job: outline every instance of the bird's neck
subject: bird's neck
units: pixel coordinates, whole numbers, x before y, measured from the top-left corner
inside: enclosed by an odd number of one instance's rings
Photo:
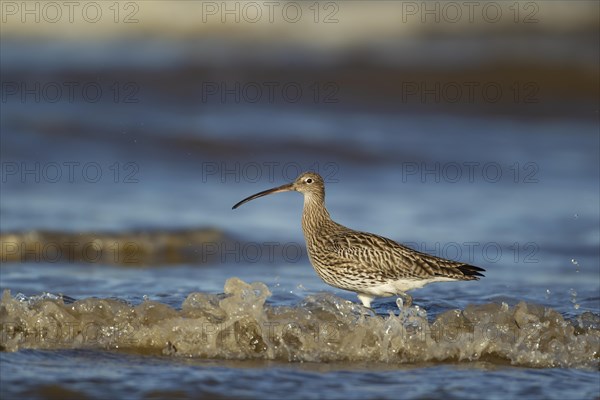
[[[314,195],[306,195],[304,199],[304,205],[302,217],[302,227],[304,232],[305,238],[309,238],[310,234],[318,231],[325,225],[331,221],[330,215],[325,206],[323,197]]]

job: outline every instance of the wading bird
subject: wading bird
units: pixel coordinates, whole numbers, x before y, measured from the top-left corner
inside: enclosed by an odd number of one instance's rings
[[[404,299],[403,304],[410,306],[412,299],[406,292],[433,282],[475,280],[482,276],[484,269],[463,263],[449,260],[416,251],[384,237],[347,228],[333,221],[325,206],[325,190],[323,178],[315,172],[304,172],[293,182],[252,195],[234,205],[233,209],[256,198],[279,192],[298,191],[304,195],[304,205],[302,217],[302,227],[310,261],[320,278],[331,286],[357,293],[359,299],[365,307],[369,307],[374,298],[381,297],[399,296]]]

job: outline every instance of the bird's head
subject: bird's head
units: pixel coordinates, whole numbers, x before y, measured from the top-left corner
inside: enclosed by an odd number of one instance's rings
[[[245,203],[260,197],[275,193],[290,191],[297,191],[303,193],[307,197],[311,199],[324,199],[324,182],[322,177],[318,174],[314,172],[304,172],[298,176],[294,182],[270,189],[257,193],[244,199],[233,206],[232,208],[235,209]]]

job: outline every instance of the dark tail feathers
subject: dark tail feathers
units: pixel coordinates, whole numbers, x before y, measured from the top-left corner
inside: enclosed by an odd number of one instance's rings
[[[484,277],[484,276],[481,272],[485,272],[485,269],[478,267],[466,264],[465,264],[455,267],[461,272],[462,272],[465,277],[472,277],[472,279],[480,279],[477,277]]]

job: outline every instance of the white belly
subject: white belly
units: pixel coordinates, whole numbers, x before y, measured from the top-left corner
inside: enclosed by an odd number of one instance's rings
[[[437,282],[441,282],[454,281],[455,279],[444,277],[435,277],[437,278],[425,279],[402,279],[384,284],[363,289],[361,292],[376,297],[388,297],[397,295],[415,289],[420,288],[430,283]]]

